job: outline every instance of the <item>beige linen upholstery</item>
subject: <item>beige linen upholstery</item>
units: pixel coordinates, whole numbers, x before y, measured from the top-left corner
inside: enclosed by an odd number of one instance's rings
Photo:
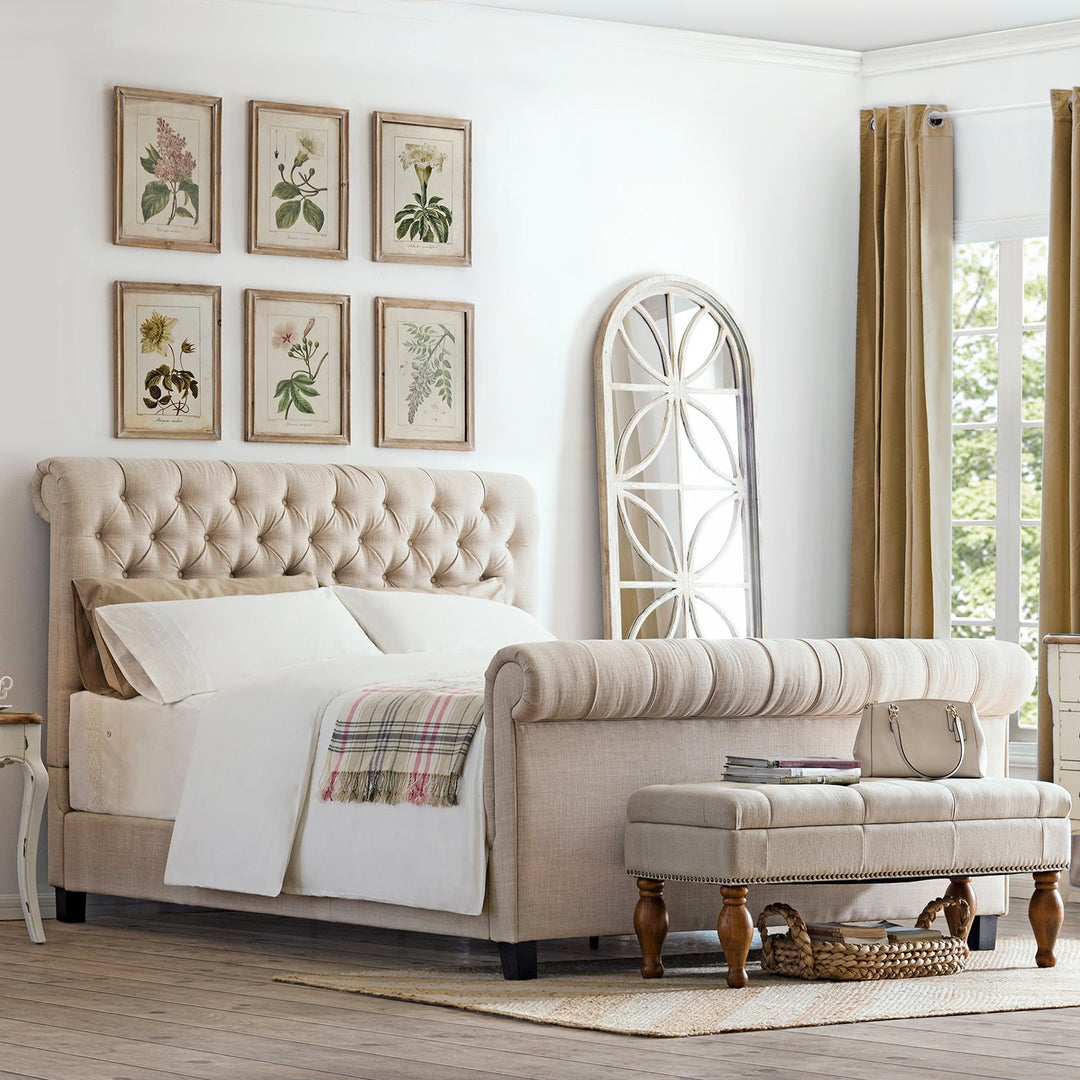
[[[370,903],[283,895],[272,899],[167,887],[162,880],[172,823],[71,811],[68,795],[67,697],[79,689],[72,630],[71,579],[81,577],[236,577],[312,572],[320,582],[372,587],[431,588],[503,578],[508,601],[532,613],[535,606],[538,520],[535,495],[522,478],[493,474],[319,465],[62,458],[41,463],[35,481],[36,507],[51,524],[50,643],[48,754],[50,769],[50,881],[69,890],[210,905],[513,941],[628,932],[636,892],[624,869],[623,844],[627,799],[648,784],[715,780],[728,753],[850,754],[862,705],[875,697],[973,697],[985,728],[992,775],[1005,775],[1007,716],[1031,690],[1032,667],[1021,649],[990,641],[738,641],[548,642],[503,648],[488,665],[486,694],[485,805],[490,852],[485,910],[477,917]],[[784,899],[812,918],[911,918],[925,905],[925,887],[846,885],[827,890],[770,887],[768,899]],[[715,926],[715,889],[688,884],[669,905],[673,930]],[[988,914],[1006,910],[1001,878],[979,879],[979,909]]]
[[[650,786],[635,792],[628,802],[625,847],[626,867],[632,876],[738,885],[766,882],[864,880],[1065,870],[1069,864],[1071,802],[1067,790],[1052,784],[1008,778],[933,780],[868,778],[855,785],[771,786],[725,782]]]

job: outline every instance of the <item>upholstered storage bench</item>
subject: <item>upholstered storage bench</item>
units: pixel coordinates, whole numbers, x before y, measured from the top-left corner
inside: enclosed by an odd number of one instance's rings
[[[1030,872],[1036,882],[1028,913],[1037,943],[1036,963],[1043,967],[1055,965],[1054,947],[1064,912],[1057,884],[1070,859],[1070,796],[1065,789],[1050,783],[1007,778],[920,780],[869,778],[852,785],[774,785],[721,782],[654,785],[637,790],[628,801],[625,854],[627,872],[638,879],[639,895],[633,921],[643,951],[642,976],[662,976],[661,952],[668,925],[663,890],[666,881],[718,884],[723,900],[717,930],[728,965],[727,985],[738,988],[747,984],[746,965],[754,923],[745,903],[749,885],[910,881],[948,877],[951,882],[946,895],[962,898],[976,914],[971,877]],[[951,932],[956,935],[961,920],[955,909],[948,915]]]

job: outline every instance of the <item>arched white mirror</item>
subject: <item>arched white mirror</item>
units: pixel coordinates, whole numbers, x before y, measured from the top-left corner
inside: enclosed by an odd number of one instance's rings
[[[595,376],[605,633],[610,638],[759,636],[762,631],[756,485],[750,357],[740,329],[727,308],[703,285],[681,277],[657,276],[634,284],[614,301],[602,322],[595,351]]]

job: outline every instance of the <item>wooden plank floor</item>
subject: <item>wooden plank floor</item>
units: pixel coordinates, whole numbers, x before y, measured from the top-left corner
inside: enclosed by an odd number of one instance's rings
[[[207,912],[169,912],[161,914],[93,917],[83,926],[46,922],[47,945],[30,945],[21,922],[0,922],[0,1078],[31,1077],[52,1080],[162,1080],[169,1077],[233,1080],[330,1080],[341,1077],[377,1080],[493,1080],[500,1077],[545,1080],[618,1080],[736,1076],[750,1080],[865,1080],[1026,1080],[1030,1075],[1067,1076],[1080,1065],[1080,1008],[879,1022],[665,1040],[564,1029],[449,1009],[273,983],[270,976],[282,971],[497,963],[491,944],[253,915]],[[589,953],[585,941],[550,943],[541,948],[541,961],[637,954],[633,937],[604,939],[599,953]],[[713,935],[672,935],[668,952],[716,948]],[[1022,904],[1001,922],[1001,934],[1029,934]],[[1069,903],[1062,936],[1080,937],[1080,905]]]

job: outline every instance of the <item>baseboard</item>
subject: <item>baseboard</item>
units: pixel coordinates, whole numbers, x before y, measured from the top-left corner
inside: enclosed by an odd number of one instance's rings
[[[22,920],[24,916],[21,899],[18,893],[12,894],[0,894],[0,920]],[[39,902],[41,917],[45,919],[54,919],[56,914],[55,893],[50,888],[47,892],[39,893]]]
[[[201,909],[155,901],[144,901],[110,897],[93,896],[88,898],[87,914],[100,916],[175,911],[196,911]],[[1032,892],[1032,876],[1016,874],[1010,876],[1009,889],[1009,898],[1011,902],[1027,904]],[[23,916],[20,896],[16,894],[0,894],[0,921],[21,920]],[[39,893],[39,902],[42,919],[55,919],[56,913],[55,892],[50,888],[47,892]],[[1080,888],[1068,886],[1067,875],[1063,875],[1060,891],[1064,900],[1068,903],[1080,905]]]
[[[199,908],[157,901],[91,895],[87,900],[87,916],[98,916],[148,914],[206,910]],[[24,919],[20,895],[16,894],[0,894],[0,921]],[[42,920],[56,919],[55,891],[50,887],[47,891],[38,894]]]

